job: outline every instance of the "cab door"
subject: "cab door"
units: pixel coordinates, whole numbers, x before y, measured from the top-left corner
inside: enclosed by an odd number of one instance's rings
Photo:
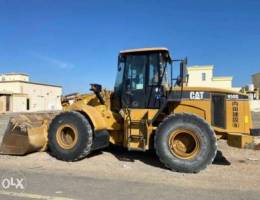
[[[123,105],[125,105],[130,108],[145,108],[146,104],[146,72],[148,56],[147,55],[139,54],[136,54],[132,55],[127,55],[125,64],[126,62],[125,85],[124,90],[122,96]]]

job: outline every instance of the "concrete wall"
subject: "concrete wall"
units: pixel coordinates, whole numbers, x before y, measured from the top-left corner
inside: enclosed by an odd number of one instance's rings
[[[250,107],[253,112],[260,112],[260,100],[254,100],[250,101]]]
[[[213,77],[212,82],[211,81],[212,86],[218,87],[221,88],[232,88],[232,77]]]
[[[60,104],[62,92],[62,88],[58,87],[56,87],[41,85],[22,83],[21,85],[21,93],[28,94],[28,96],[30,103],[30,110],[33,111],[53,110],[60,110],[61,108],[61,102]]]
[[[21,93],[21,83],[19,82],[1,82],[0,85],[0,92],[3,93]]]
[[[0,91],[3,95],[6,91],[7,94],[11,94],[11,111],[15,112],[30,111],[42,111],[55,110],[59,110],[63,107],[61,107],[61,102],[62,88],[60,87],[53,86],[49,85],[39,84],[28,82],[1,82],[0,85]],[[27,101],[29,101],[29,110],[27,110]]]
[[[232,82],[233,78],[229,76],[225,77],[214,77],[213,74],[214,65],[209,65],[207,66],[195,66],[189,67],[187,68],[187,72],[189,75],[188,86],[201,87],[212,87],[216,88],[233,89],[232,84]],[[234,88],[235,91],[239,90],[238,88]],[[203,80],[203,76],[204,76],[205,80]]]
[[[3,112],[7,111],[6,110],[6,96],[0,96],[0,113]]]
[[[192,67],[188,67],[187,70],[187,71],[189,75],[188,86],[207,86],[211,83],[213,75],[213,66],[207,66],[201,67],[196,66]],[[202,74],[205,73],[205,77],[206,79],[204,82],[202,79]]]
[[[20,112],[27,111],[26,106],[26,99],[27,99],[26,95],[13,95],[11,98],[11,110],[14,112]]]

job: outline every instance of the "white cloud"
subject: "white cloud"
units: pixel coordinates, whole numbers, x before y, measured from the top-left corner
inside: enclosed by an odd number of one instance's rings
[[[53,66],[61,69],[70,69],[75,68],[74,64],[67,62],[51,57],[43,55],[36,53],[32,53],[34,56],[40,59],[49,63]]]

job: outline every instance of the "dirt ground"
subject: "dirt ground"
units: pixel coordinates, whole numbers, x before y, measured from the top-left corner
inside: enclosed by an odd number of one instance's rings
[[[24,172],[28,171],[36,173],[61,174],[69,174],[75,176],[88,177],[92,177],[96,179],[121,180],[125,180],[133,182],[139,182],[168,184],[192,188],[229,190],[250,191],[260,191],[260,151],[249,150],[232,148],[226,145],[225,141],[220,141],[218,155],[213,164],[206,169],[197,174],[186,174],[173,172],[165,168],[159,161],[154,152],[128,152],[118,147],[111,147],[103,151],[96,152],[87,158],[77,162],[65,162],[59,161],[52,157],[47,152],[41,152],[30,154],[26,156],[12,156],[0,155],[0,170],[10,169],[19,170]]]
[[[92,186],[93,192],[96,191],[97,197],[96,199],[100,199],[100,191],[103,191],[102,187],[107,188],[108,192],[114,188],[104,184],[105,183],[115,182],[125,185],[139,183],[144,187],[148,186],[153,190],[151,183],[156,188],[160,186],[167,186],[167,188],[173,188],[170,195],[174,195],[176,188],[182,188],[181,191],[185,191],[184,199],[192,197],[191,191],[201,191],[206,200],[210,195],[207,191],[214,191],[215,199],[222,197],[228,197],[228,199],[247,199],[248,195],[252,195],[252,199],[258,199],[260,188],[260,151],[233,148],[228,146],[225,141],[218,141],[218,154],[213,164],[206,169],[197,174],[186,174],[173,172],[165,168],[160,162],[154,152],[129,152],[119,147],[110,147],[102,151],[98,151],[93,153],[87,158],[77,162],[66,162],[60,161],[52,157],[46,152],[39,152],[22,156],[14,156],[0,155],[0,171],[1,175],[6,171],[12,170],[21,172],[27,175],[31,182],[41,192],[42,185],[47,185],[46,193],[49,194],[49,190],[54,189],[55,183],[48,185],[49,177],[60,177],[61,183],[64,187],[71,188],[65,181],[70,176],[72,181],[77,181],[79,177],[83,178],[81,185],[92,184],[91,179],[95,180]],[[260,113],[253,115],[254,119],[254,123],[259,125]],[[0,121],[0,127],[4,128],[8,118],[4,119],[3,116]],[[129,199],[133,196],[130,192],[128,197],[123,199]],[[84,199],[84,192],[82,192],[82,197],[77,198]],[[123,197],[126,192],[122,192]],[[47,177],[43,179],[38,177]],[[73,186],[74,188],[76,190],[77,186]],[[114,199],[115,195],[110,197]],[[198,197],[193,199],[199,199],[199,195]],[[229,195],[224,195],[225,192]],[[7,194],[12,196],[12,193]]]

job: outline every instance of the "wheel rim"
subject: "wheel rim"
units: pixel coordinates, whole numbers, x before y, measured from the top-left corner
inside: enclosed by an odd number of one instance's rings
[[[57,131],[56,137],[58,145],[63,148],[66,149],[70,149],[74,147],[77,142],[78,138],[78,133],[77,129],[70,125],[66,124],[61,126],[60,126]]]
[[[170,134],[169,141],[169,145],[171,153],[175,156],[181,159],[192,159],[196,157],[200,151],[201,144],[200,140],[196,134],[192,131],[187,129],[179,129],[174,131]]]

